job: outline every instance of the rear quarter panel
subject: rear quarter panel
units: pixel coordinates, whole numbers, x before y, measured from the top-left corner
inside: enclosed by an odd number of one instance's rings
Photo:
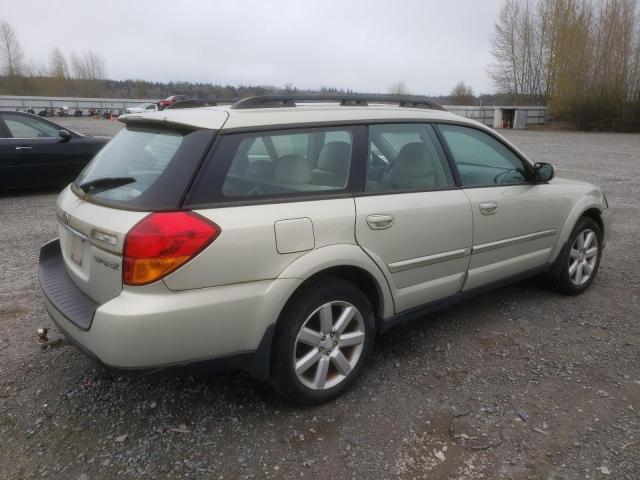
[[[183,290],[271,279],[277,278],[293,261],[311,252],[330,245],[343,244],[355,245],[354,229],[355,209],[353,197],[308,201],[264,204],[195,210],[221,227],[221,234],[211,245],[190,262],[164,279],[168,288],[172,290]],[[276,223],[293,219],[310,219],[312,238],[299,242],[305,249],[289,253],[279,253],[276,241]]]

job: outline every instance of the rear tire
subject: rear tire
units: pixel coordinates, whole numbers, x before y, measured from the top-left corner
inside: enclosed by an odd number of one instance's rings
[[[356,381],[372,348],[376,331],[373,310],[367,296],[353,284],[338,278],[324,277],[305,286],[289,303],[281,315],[275,335],[270,383],[279,392],[294,402],[301,404],[319,404],[334,399],[350,388]]]
[[[596,221],[588,217],[581,217],[576,224],[564,250],[558,258],[555,270],[558,274],[553,280],[553,288],[557,291],[566,295],[577,295],[586,291],[593,281],[598,270],[602,252],[602,230]]]

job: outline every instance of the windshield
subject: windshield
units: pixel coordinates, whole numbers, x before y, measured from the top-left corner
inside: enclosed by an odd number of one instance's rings
[[[149,189],[163,172],[180,147],[184,138],[183,134],[175,131],[134,128],[129,127],[122,130],[100,151],[81,173],[75,181],[76,187],[94,183],[100,180],[114,178],[131,178],[133,181],[107,189],[98,190],[92,196],[101,199],[125,202],[133,200]]]

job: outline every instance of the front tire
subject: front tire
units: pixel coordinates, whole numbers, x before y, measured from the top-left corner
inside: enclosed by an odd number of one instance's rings
[[[373,310],[367,296],[354,285],[338,278],[324,277],[311,283],[298,292],[284,310],[276,332],[272,367],[271,382],[275,389],[294,402],[302,404],[319,404],[338,397],[354,384],[360,374],[373,345],[376,330]]]
[[[596,221],[588,217],[581,217],[576,224],[568,241],[566,249],[558,259],[558,276],[554,280],[554,288],[561,293],[568,295],[577,295],[583,293],[593,282],[598,270],[602,252],[602,230]]]

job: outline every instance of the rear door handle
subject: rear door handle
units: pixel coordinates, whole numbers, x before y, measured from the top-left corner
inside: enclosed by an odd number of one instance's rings
[[[371,229],[376,230],[380,230],[390,228],[393,224],[394,220],[394,216],[390,214],[373,214],[366,217],[367,223]]]
[[[32,147],[28,146],[19,146],[14,149],[18,151],[24,152],[32,150]]]
[[[494,201],[489,201],[487,202],[483,202],[479,204],[479,208],[481,213],[484,215],[490,215],[495,214],[498,208],[498,203]]]

